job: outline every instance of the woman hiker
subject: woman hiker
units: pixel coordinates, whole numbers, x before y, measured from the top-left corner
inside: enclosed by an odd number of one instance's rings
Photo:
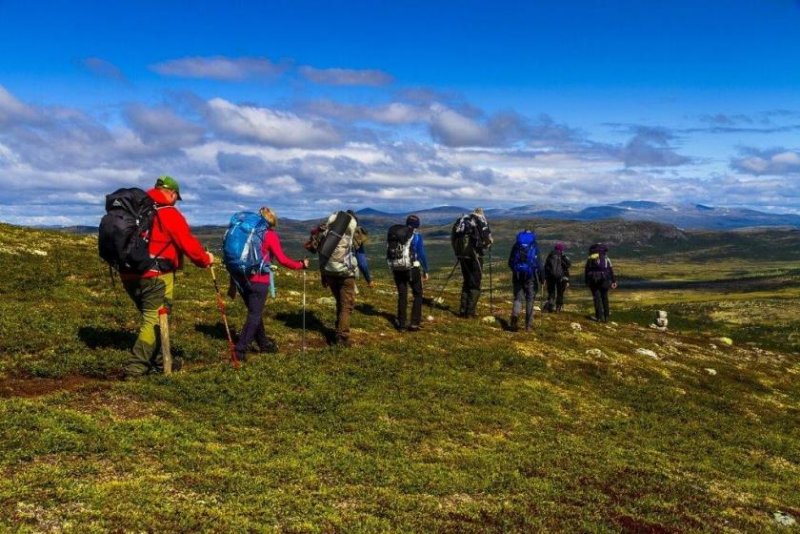
[[[241,331],[235,350],[239,361],[245,361],[247,349],[254,340],[257,344],[260,352],[276,353],[278,349],[277,345],[266,336],[262,315],[270,283],[270,272],[258,274],[254,274],[245,279],[236,279],[231,276],[231,286],[228,292],[229,296],[235,296],[236,289],[240,293],[248,311],[246,321]],[[287,268],[294,270],[307,269],[310,261],[305,257],[302,261],[294,260],[286,256],[282,249],[279,236],[275,230],[278,223],[276,214],[267,207],[261,207],[260,214],[269,222],[269,228],[266,233],[262,245],[262,252],[267,263],[274,259]]]

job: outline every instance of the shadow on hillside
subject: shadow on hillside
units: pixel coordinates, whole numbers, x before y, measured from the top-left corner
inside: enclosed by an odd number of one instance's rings
[[[305,315],[305,326],[306,330],[318,332],[323,335],[327,343],[330,344],[334,342],[336,337],[335,330],[325,325],[317,316],[314,311],[307,311]],[[286,313],[282,312],[275,315],[275,320],[283,322],[286,327],[294,329],[303,329],[303,311],[297,312]]]
[[[214,325],[202,323],[194,325],[196,331],[214,339],[227,340],[227,334],[224,325],[221,321],[216,322]],[[234,327],[229,325],[230,333],[233,340],[235,342],[237,338],[237,333]]]
[[[131,348],[136,340],[137,334],[129,331],[90,326],[85,326],[78,329],[78,337],[88,347],[92,349],[103,348],[112,348],[122,350],[126,350]]]
[[[368,316],[377,316],[382,317],[390,323],[390,325],[394,326],[396,317],[395,315],[389,312],[375,308],[372,304],[365,303],[361,303],[355,306],[355,310]]]

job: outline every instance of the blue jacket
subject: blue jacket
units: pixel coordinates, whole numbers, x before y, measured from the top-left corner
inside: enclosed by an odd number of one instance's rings
[[[412,237],[411,247],[412,259],[413,260],[419,261],[423,274],[428,274],[428,265],[423,242],[423,238],[418,229],[414,229],[414,233]]]
[[[355,252],[358,268],[362,274],[365,280],[368,284],[371,283],[371,278],[368,267],[365,249],[363,243]]]

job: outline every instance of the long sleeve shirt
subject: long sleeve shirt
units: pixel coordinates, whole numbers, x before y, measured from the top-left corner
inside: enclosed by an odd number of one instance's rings
[[[276,231],[271,229],[266,232],[262,245],[262,251],[267,263],[271,263],[273,259],[278,261],[282,265],[290,269],[297,270],[304,268],[301,261],[294,260],[286,256],[282,248],[279,236]],[[270,280],[270,273],[253,274],[249,279],[252,283],[262,283],[269,284]]]
[[[424,274],[428,274],[428,265],[422,236],[416,228],[412,237],[411,247],[413,260],[418,261]]]

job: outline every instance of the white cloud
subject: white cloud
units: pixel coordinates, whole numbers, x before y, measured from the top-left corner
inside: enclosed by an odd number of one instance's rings
[[[24,120],[26,121],[36,119],[38,115],[35,109],[23,103],[16,98],[0,84],[0,122],[15,120]]]
[[[251,57],[231,58],[220,56],[210,57],[190,57],[172,60],[152,65],[150,69],[165,76],[192,78],[204,78],[228,81],[242,80],[253,77],[276,76],[285,70],[285,66],[277,65],[266,58]]]
[[[475,121],[444,106],[437,104],[432,107],[431,134],[435,140],[449,146],[480,146],[489,143],[489,132],[485,127]]]
[[[329,125],[321,121],[301,118],[294,113],[274,110],[268,108],[244,105],[237,105],[220,98],[215,98],[208,102],[208,119],[218,132],[235,137],[261,142],[268,145],[279,147],[310,147],[335,144],[340,140],[338,133]]]

